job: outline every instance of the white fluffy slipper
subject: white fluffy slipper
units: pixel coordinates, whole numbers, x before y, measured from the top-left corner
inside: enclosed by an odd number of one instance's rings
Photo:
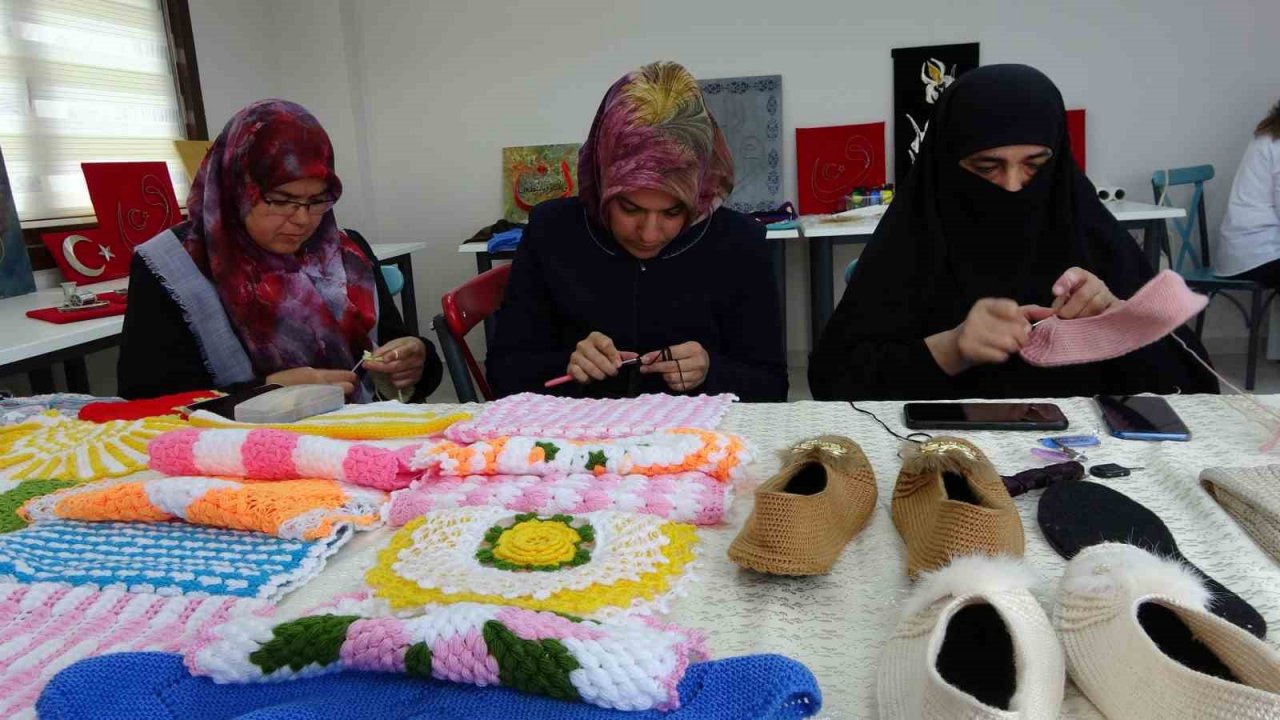
[[[1057,717],[1062,700],[1065,677],[1063,653],[1047,616],[1028,590],[1036,579],[1019,559],[978,556],[959,557],[940,570],[922,575],[904,606],[901,621],[888,643],[879,670],[877,695],[881,719],[1037,720]]]
[[[1205,610],[1211,596],[1199,579],[1176,561],[1162,559],[1132,545],[1108,543],[1085,549],[1069,563],[1061,585],[1055,618],[1065,648],[1072,679],[1108,718],[1171,720],[1232,720],[1240,718],[1280,718],[1280,656],[1259,639]]]

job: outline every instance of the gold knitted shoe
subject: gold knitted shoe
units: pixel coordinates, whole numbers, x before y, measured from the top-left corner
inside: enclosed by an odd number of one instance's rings
[[[782,470],[756,490],[754,507],[743,528],[728,550],[728,557],[740,566],[761,572],[782,575],[811,575],[828,573],[844,546],[865,526],[875,506],[877,491],[873,469],[859,446],[848,438],[826,435],[799,443],[792,448]]]
[[[1024,531],[1015,506],[1001,478],[985,455],[973,444],[957,438],[939,437],[908,449],[895,488],[891,506],[892,520],[907,545],[908,574],[913,578],[920,572],[936,570],[948,564],[952,558],[975,554],[1021,557],[1024,551]]]

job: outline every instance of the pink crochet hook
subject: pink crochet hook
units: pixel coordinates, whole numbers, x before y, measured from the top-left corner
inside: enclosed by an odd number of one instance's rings
[[[544,388],[552,388],[569,382],[574,379],[572,374],[566,374],[544,382]],[[639,362],[641,358],[637,357],[626,359],[621,361],[618,366],[620,368],[635,364]]]

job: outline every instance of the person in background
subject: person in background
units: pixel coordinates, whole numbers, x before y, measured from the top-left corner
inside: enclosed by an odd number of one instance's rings
[[[1118,359],[1093,364],[1051,368],[1031,367],[1017,355],[1036,321],[1054,315],[1066,319],[1097,316],[1133,294],[1154,275],[1137,245],[1103,206],[1071,156],[1062,97],[1051,79],[1025,64],[978,67],[960,77],[940,98],[916,162],[861,256],[850,282],[811,359],[809,378],[815,399],[927,399],[1060,397],[1149,392],[1217,392],[1217,381],[1170,337]],[[1184,327],[1179,336],[1203,355],[1199,342]]]
[[[343,194],[329,138],[314,116],[296,103],[266,99],[250,105],[231,118],[210,149],[193,182],[188,201],[189,219],[139,246],[131,264],[129,298],[117,371],[119,395],[128,398],[154,397],[187,390],[216,389],[231,391],[266,383],[337,385],[356,402],[373,399],[372,380],[352,371],[367,350],[378,358],[364,363],[363,369],[386,374],[397,388],[419,401],[439,385],[443,369],[429,341],[408,334],[367,242],[338,228],[332,208]]]
[[[764,225],[722,206],[733,187],[733,164],[724,137],[705,105],[696,80],[678,63],[658,62],[629,73],[611,87],[600,106],[579,159],[579,197],[547,201],[535,207],[516,255],[487,356],[487,375],[496,395],[543,391],[545,381],[568,373],[574,380],[551,391],[572,396],[613,397],[660,392],[686,394],[734,393],[746,401],[785,401],[788,389],[781,314]],[[638,357],[638,366],[619,367],[622,361]]]
[[[1280,287],[1280,101],[1257,126],[1254,137],[1246,149],[1234,179],[1226,213],[1221,226],[1218,247],[1212,258],[1215,271],[1220,276],[1253,280],[1271,287]]]

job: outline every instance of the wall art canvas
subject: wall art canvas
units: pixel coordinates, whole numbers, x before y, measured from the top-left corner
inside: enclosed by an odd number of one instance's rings
[[[174,140],[175,146],[181,158],[189,180],[194,180],[200,166],[213,141],[208,140]]]
[[[581,145],[577,143],[564,144],[510,147],[503,148],[503,166],[502,173],[504,208],[504,218],[510,222],[524,223],[528,221],[528,212],[541,201],[574,196],[578,193],[578,153]]]
[[[65,279],[82,285],[106,281],[128,276],[132,254],[131,249],[122,245],[115,233],[98,228],[66,232],[46,233],[41,235],[41,240],[51,254]]]
[[[1076,163],[1082,173],[1086,172],[1087,147],[1086,142],[1087,138],[1086,131],[1086,109],[1075,109],[1067,110],[1066,117],[1069,140]]]
[[[882,185],[885,181],[885,122],[812,128],[796,128],[798,209],[802,215],[832,213],[840,210],[841,202],[854,188]]]
[[[893,60],[895,177],[897,184],[905,181],[928,127],[935,104],[943,91],[961,75],[979,65],[979,43],[970,43],[893,49],[891,55]]]
[[[182,220],[168,165],[163,162],[111,162],[107,163],[82,163],[81,165],[100,230],[104,231],[108,237],[114,235],[131,255],[134,248]]]
[[[783,203],[782,178],[782,77],[777,75],[698,80],[706,105],[724,133],[733,158],[735,171],[735,189],[726,204],[731,208],[746,213],[773,210]]]
[[[12,191],[4,165],[3,155],[0,155],[0,297],[10,297],[29,293],[35,290],[34,277]]]

